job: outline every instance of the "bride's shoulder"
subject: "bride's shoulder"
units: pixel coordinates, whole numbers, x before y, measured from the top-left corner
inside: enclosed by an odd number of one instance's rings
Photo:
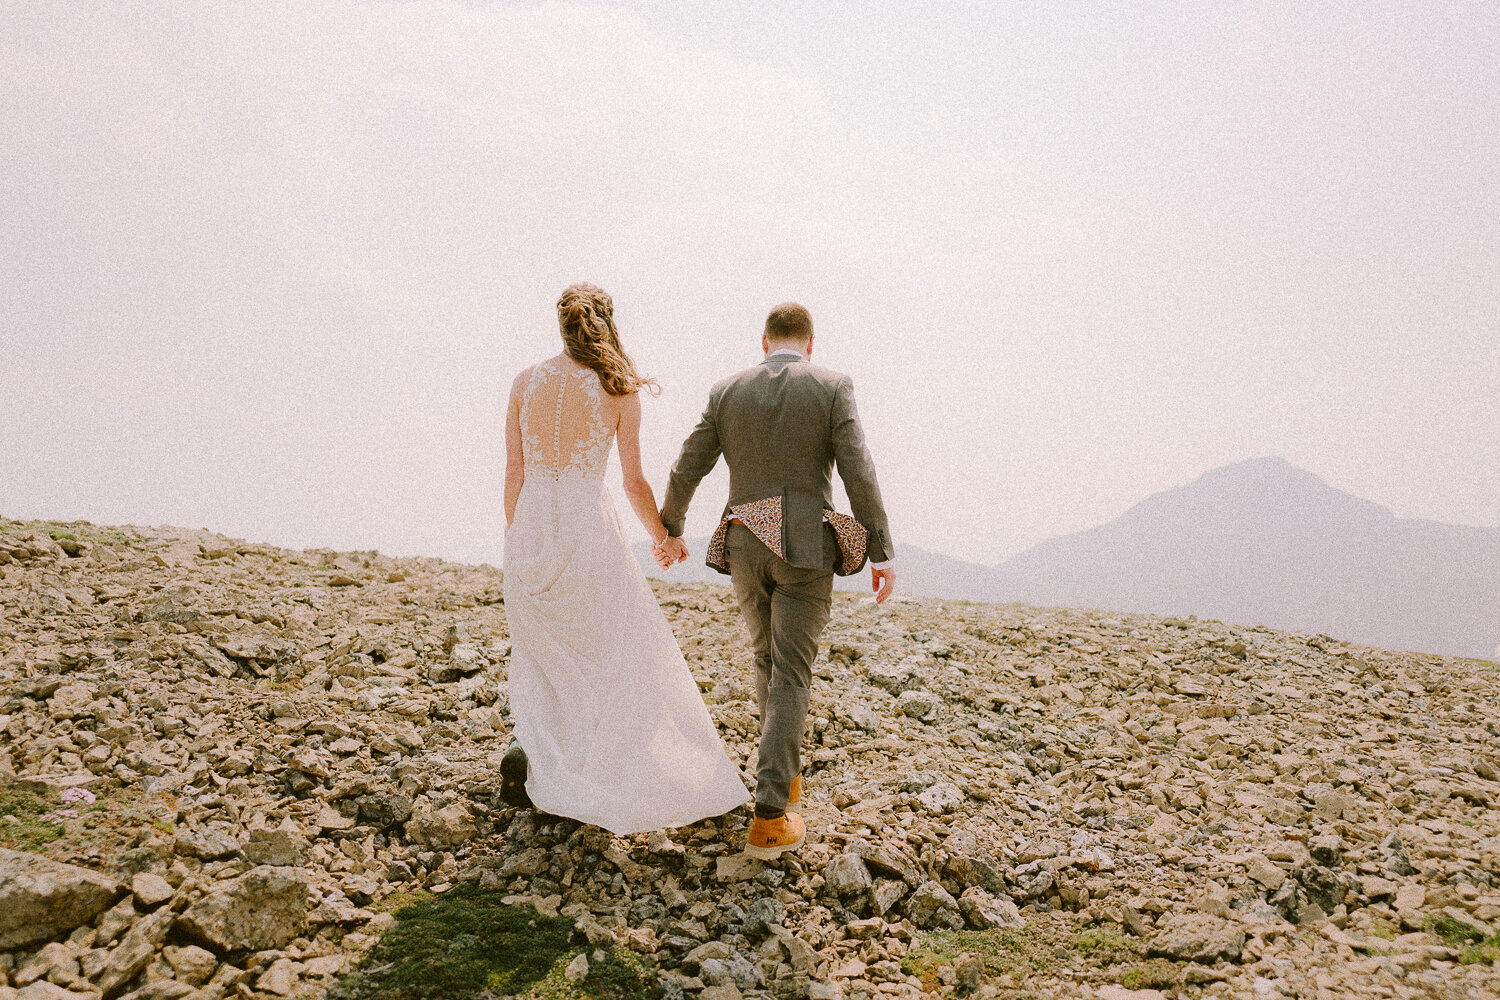
[[[539,362],[527,366],[520,370],[512,381],[511,390],[511,396],[516,397],[523,393],[531,380],[534,373],[546,363]]]

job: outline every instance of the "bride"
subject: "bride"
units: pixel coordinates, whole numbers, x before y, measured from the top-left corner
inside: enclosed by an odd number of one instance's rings
[[[749,794],[722,743],[673,634],[627,544],[604,478],[612,440],[618,447],[624,490],[638,519],[658,546],[667,537],[654,496],[642,472],[639,449],[640,389],[658,390],[654,381],[640,377],[620,344],[609,295],[591,284],[574,284],[556,303],[564,351],[521,372],[512,386],[507,414],[506,528],[502,585],[512,644],[509,685],[515,745],[502,762],[503,800],[589,823],[623,834],[683,825],[724,813],[748,801]]]

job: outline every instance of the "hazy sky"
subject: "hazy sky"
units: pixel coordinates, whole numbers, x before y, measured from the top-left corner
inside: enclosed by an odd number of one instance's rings
[[[589,279],[612,292],[625,345],[666,390],[646,404],[645,461],[658,490],[714,379],[758,360],[758,333],[769,306],[795,298],[815,315],[818,361],[852,374],[897,539],[984,562],[1117,515],[1142,497],[1227,462],[1274,453],[1403,515],[1500,526],[1500,5],[1493,3],[1080,3],[862,4],[118,3],[0,0],[0,514],[203,527],[257,540],[500,561],[505,395],[516,370],[559,349],[553,302],[567,283]],[[707,532],[724,499],[722,466],[693,509],[689,534]]]

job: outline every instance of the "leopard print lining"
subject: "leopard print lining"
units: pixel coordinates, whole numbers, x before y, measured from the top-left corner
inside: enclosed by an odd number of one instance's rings
[[[867,550],[868,530],[854,518],[849,515],[830,510],[825,510],[824,521],[832,525],[835,531],[842,556],[842,572],[838,575],[851,575],[863,565]]]
[[[725,551],[725,539],[731,518],[736,518],[780,558],[785,559],[782,529],[783,517],[781,496],[772,497],[731,507],[710,539],[705,560],[706,564],[723,572],[729,572]],[[842,557],[839,575],[849,575],[857,571],[864,562],[868,537],[867,531],[854,517],[825,509],[823,520],[833,526]]]

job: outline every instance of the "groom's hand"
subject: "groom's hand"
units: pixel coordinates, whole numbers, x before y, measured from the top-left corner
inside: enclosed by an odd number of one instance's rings
[[[661,555],[658,560],[665,559],[662,563],[664,569],[674,564],[685,560],[688,556],[689,552],[681,537],[667,536],[660,545]]]
[[[876,569],[872,567],[871,572],[872,590],[877,592],[875,599],[876,603],[882,603],[889,598],[893,590],[895,582],[895,568]]]

